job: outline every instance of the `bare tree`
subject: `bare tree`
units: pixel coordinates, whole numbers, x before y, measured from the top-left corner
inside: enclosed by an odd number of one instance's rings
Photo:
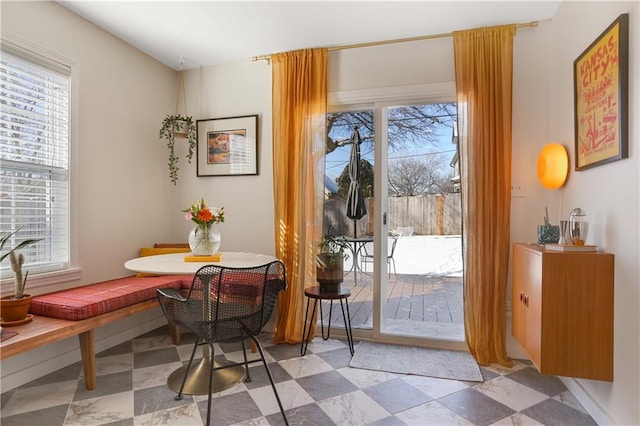
[[[424,158],[419,158],[413,157],[394,160],[389,162],[388,176],[389,196],[413,196],[453,192],[453,185],[450,180],[453,172],[447,173],[445,171],[447,166],[446,160],[443,156],[435,155],[429,155]]]
[[[432,145],[437,143],[439,135],[435,129],[444,125],[453,128],[456,118],[456,107],[454,103],[442,103],[438,104],[411,105],[389,108],[388,129],[389,127],[388,142],[392,151],[419,146]],[[351,112],[337,112],[328,114],[327,118],[328,134],[326,144],[326,153],[332,152],[339,147],[348,144],[350,135],[353,128],[358,128],[364,143],[373,144],[374,134],[374,110]]]

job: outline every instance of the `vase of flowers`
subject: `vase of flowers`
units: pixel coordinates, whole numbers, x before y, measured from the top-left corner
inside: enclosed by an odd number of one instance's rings
[[[221,235],[214,225],[218,223],[224,222],[224,208],[210,208],[204,200],[200,199],[182,212],[186,213],[185,218],[194,222],[197,226],[192,229],[189,234],[188,242],[193,255],[200,256],[210,256],[218,252],[221,242]]]

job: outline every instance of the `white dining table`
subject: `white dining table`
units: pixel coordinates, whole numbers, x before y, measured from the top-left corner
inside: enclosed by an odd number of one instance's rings
[[[200,262],[186,261],[185,257],[192,253],[180,253],[156,255],[135,258],[125,262],[125,268],[132,271],[161,275],[193,275],[202,267],[208,265],[237,268],[254,267],[263,266],[278,259],[270,255],[242,252],[222,252],[221,260],[217,262],[207,261]],[[203,395],[208,394],[208,382],[211,371],[211,353],[208,345],[202,345],[202,358],[189,369],[186,377],[187,367],[183,366],[171,373],[167,381],[168,387],[174,391],[179,392],[184,378],[184,385],[182,393],[190,395]],[[243,364],[216,359],[214,363],[214,392],[219,392],[229,388],[243,380],[245,373]]]
[[[242,252],[222,252],[221,260],[217,262],[205,261],[207,262],[188,262],[184,259],[191,253],[179,253],[156,255],[136,258],[126,261],[124,265],[126,269],[137,272],[141,272],[162,275],[189,275],[194,274],[203,266],[210,264],[226,267],[232,267],[237,268],[262,266],[278,259],[270,255]]]

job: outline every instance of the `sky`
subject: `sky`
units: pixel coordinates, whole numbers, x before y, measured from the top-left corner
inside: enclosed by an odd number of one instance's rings
[[[455,152],[455,145],[452,144],[452,140],[451,130],[448,128],[442,131],[437,144],[418,148],[398,151],[389,153],[389,160],[404,157],[414,157],[436,152],[441,153],[447,160],[446,164],[453,156]],[[334,181],[342,172],[347,165],[350,157],[351,145],[347,145],[340,147],[326,156],[325,169],[325,174]],[[374,165],[374,150],[372,145],[369,141],[365,141],[361,146],[361,157]]]

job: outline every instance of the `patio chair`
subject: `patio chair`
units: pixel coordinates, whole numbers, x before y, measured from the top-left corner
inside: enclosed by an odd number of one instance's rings
[[[412,226],[404,227],[400,227],[400,226],[395,229],[391,231],[391,234],[396,236],[401,237],[405,236],[408,237],[412,236],[414,231]]]
[[[207,265],[199,269],[195,275],[190,288],[185,297],[179,290],[169,289],[158,289],[157,293],[160,304],[167,319],[171,324],[182,326],[193,332],[197,337],[181,386],[176,399],[181,399],[187,377],[198,345],[208,345],[211,352],[210,371],[215,371],[214,360],[214,343],[242,342],[246,380],[250,381],[245,345],[245,340],[251,339],[257,347],[285,423],[288,422],[261,344],[256,337],[270,318],[279,293],[286,288],[285,265],[278,260],[259,267],[236,268]],[[208,374],[208,400],[206,425],[210,424],[214,374]]]
[[[398,236],[394,235],[388,236],[388,250],[387,261],[389,278],[391,275],[391,266],[393,265],[394,278],[397,276],[394,255],[395,250],[398,239]],[[366,243],[362,248],[361,258],[362,270],[365,274],[367,271],[366,266],[367,262],[373,264],[374,260],[373,248],[373,244]]]

